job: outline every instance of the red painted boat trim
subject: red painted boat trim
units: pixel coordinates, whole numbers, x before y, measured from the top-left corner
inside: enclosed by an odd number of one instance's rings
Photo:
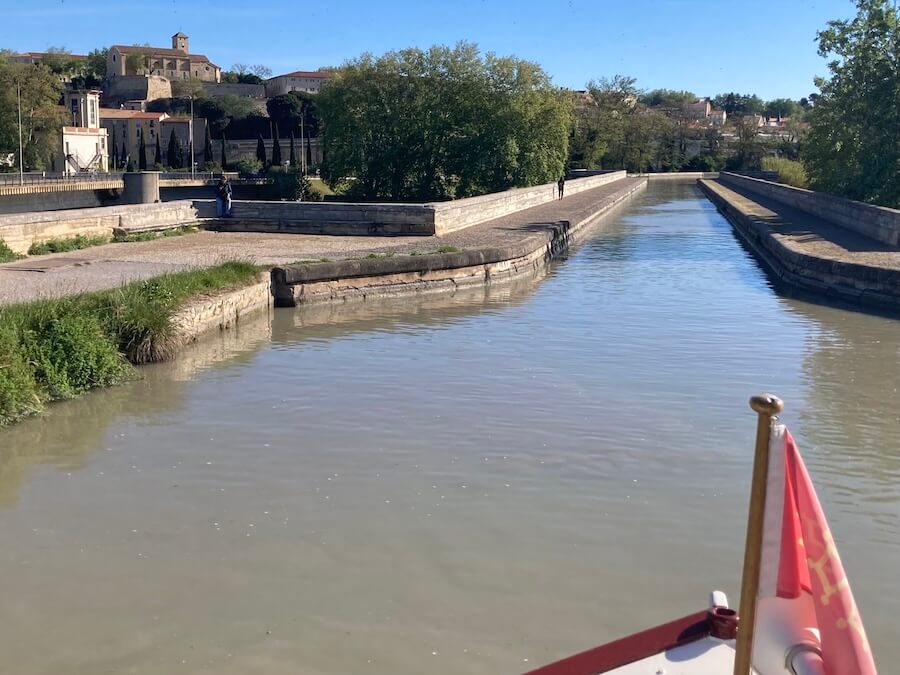
[[[709,634],[708,612],[705,610],[586,651],[531,671],[525,675],[596,675],[660,653],[672,648],[702,639]]]

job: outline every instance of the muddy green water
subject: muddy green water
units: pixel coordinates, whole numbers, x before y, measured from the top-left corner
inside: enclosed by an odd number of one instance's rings
[[[306,311],[279,310],[186,352],[176,363],[143,370],[145,380],[54,406],[49,414],[0,433],[0,673],[53,674],[513,673],[704,607],[709,589],[721,588],[736,604],[755,420],[745,400],[760,389],[778,393],[824,503],[883,673],[891,672],[900,657],[896,636],[900,602],[900,321],[780,297],[732,235],[728,224],[692,185],[653,185],[544,276],[512,285],[445,296]]]

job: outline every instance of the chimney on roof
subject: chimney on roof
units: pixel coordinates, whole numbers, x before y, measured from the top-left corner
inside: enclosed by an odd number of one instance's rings
[[[189,39],[187,35],[179,31],[172,36],[172,49],[179,50],[187,54],[189,53]]]

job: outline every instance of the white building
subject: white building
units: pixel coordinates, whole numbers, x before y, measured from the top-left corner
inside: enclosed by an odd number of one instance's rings
[[[321,71],[296,71],[274,77],[266,81],[266,96],[270,98],[288,93],[292,91],[299,91],[309,93],[319,93],[322,83],[330,77],[330,73]]]
[[[88,172],[107,172],[109,151],[107,137],[107,130],[100,126],[99,106],[100,90],[88,90],[86,91],[68,91],[65,95],[65,109],[72,122],[72,126],[64,126],[61,135],[61,160],[56,168],[67,175]]]

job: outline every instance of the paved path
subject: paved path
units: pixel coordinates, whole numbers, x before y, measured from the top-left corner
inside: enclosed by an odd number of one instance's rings
[[[367,237],[256,233],[203,232],[147,242],[117,243],[66,253],[37,256],[14,263],[0,264],[0,305],[44,297],[60,297],[80,292],[112,288],[128,281],[156,276],[164,273],[214,265],[229,260],[247,260],[262,265],[284,265],[306,259],[328,258],[336,260],[366,256],[371,253],[432,253],[442,246],[453,246],[461,250],[508,245],[532,233],[543,224],[564,220],[579,222],[596,211],[599,205],[624,188],[644,179],[628,178],[440,237]],[[29,271],[22,269],[23,264],[35,268],[44,267],[46,271]]]
[[[828,222],[800,210],[751,192],[715,181],[711,181],[714,188],[728,200],[751,215],[768,223],[774,236],[781,241],[791,250],[824,259],[858,264],[870,267],[900,270],[900,250]]]

